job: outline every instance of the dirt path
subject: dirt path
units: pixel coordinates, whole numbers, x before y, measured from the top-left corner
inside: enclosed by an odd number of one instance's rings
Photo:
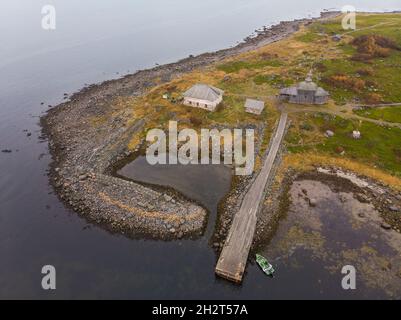
[[[377,109],[381,108],[392,107],[401,106],[401,103],[383,103],[383,104],[365,105],[356,105],[352,107],[355,108],[377,108]]]
[[[375,25],[363,28],[350,31],[343,33],[343,35],[346,35],[361,31],[373,29],[380,26],[386,25],[390,25],[396,23],[394,22],[382,22],[384,23],[379,23]]]
[[[395,123],[379,120],[363,117],[353,113],[344,107],[340,108],[346,110],[348,112],[343,112],[339,109],[337,110],[332,107],[316,106],[291,105],[286,104],[283,109],[284,110],[289,113],[310,112],[319,112],[331,114],[347,119],[352,119],[364,121],[373,123],[382,126],[395,127],[401,129],[401,123]]]

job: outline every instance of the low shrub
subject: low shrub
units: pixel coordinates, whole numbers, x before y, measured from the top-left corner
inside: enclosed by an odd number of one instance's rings
[[[357,70],[356,73],[361,76],[372,76],[374,73],[373,69],[369,68],[364,68]]]
[[[203,122],[202,118],[195,116],[191,116],[189,119],[191,123],[195,126],[201,126]]]
[[[365,88],[366,84],[364,80],[346,75],[344,74],[336,74],[329,77],[326,77],[322,79],[323,82],[329,85],[340,88],[348,89],[355,92],[360,93]]]
[[[357,47],[357,53],[351,59],[355,61],[368,62],[375,58],[385,58],[390,56],[392,50],[400,50],[396,42],[392,40],[382,36],[376,35],[363,35],[354,39],[351,43],[353,46]]]
[[[372,104],[370,105],[382,103],[383,101],[382,96],[380,94],[376,93],[368,93],[364,98],[364,102],[367,104]]]

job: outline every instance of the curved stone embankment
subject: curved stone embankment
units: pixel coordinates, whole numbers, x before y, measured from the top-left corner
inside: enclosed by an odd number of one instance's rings
[[[297,31],[303,25],[317,19],[303,19],[289,22],[284,22],[270,28],[266,28],[255,37],[247,39],[236,47],[185,59],[175,63],[138,72],[120,79],[108,81],[98,85],[92,85],[73,95],[70,100],[50,110],[41,120],[44,133],[48,137],[50,151],[53,157],[50,173],[50,179],[61,199],[73,209],[92,221],[99,223],[112,230],[133,236],[139,233],[159,239],[178,238],[202,234],[207,220],[206,210],[182,197],[155,190],[145,186],[113,177],[109,173],[109,168],[132,153],[126,148],[134,133],[142,129],[145,118],[131,125],[130,120],[134,118],[132,110],[115,110],[114,103],[117,98],[123,96],[139,96],[155,85],[157,79],[166,82],[185,73],[210,65],[227,57],[251,50],[282,39]],[[322,14],[322,20],[339,14],[335,12]],[[94,119],[103,119],[98,121],[94,125]]]
[[[104,125],[95,127],[88,125],[88,115],[84,117],[76,113],[77,109],[71,109],[76,112],[50,112],[45,119],[45,128],[50,139],[49,145],[52,152],[54,161],[51,170],[51,181],[62,199],[75,211],[82,213],[85,218],[103,225],[111,231],[123,233],[130,236],[143,235],[158,239],[181,238],[185,236],[200,234],[205,226],[207,218],[207,211],[182,197],[170,195],[166,192],[161,192],[139,184],[114,177],[108,174],[109,168],[122,157],[128,156],[129,152],[126,147],[133,133],[142,129],[143,121],[139,121],[130,127],[122,124],[120,128],[109,128],[116,121],[112,116]]]

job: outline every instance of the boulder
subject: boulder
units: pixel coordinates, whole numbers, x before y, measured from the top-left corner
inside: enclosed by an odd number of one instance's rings
[[[86,180],[88,177],[88,175],[87,174],[83,174],[79,176],[79,180],[82,181]]]
[[[310,198],[309,201],[309,205],[312,207],[316,207],[317,205],[317,200],[313,198]]]
[[[392,228],[391,225],[387,224],[389,223],[383,222],[381,225],[382,228],[386,230],[390,230]]]
[[[364,194],[357,194],[356,197],[357,200],[362,203],[368,203],[370,202],[370,198],[368,197]]]
[[[174,199],[170,196],[166,194],[163,195],[163,196],[165,200],[165,201],[169,202],[173,200]]]

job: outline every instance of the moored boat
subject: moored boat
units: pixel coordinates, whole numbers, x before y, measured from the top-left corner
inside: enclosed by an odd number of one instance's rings
[[[274,267],[269,263],[267,259],[262,256],[258,254],[256,256],[256,261],[266,275],[271,276],[275,273]]]

